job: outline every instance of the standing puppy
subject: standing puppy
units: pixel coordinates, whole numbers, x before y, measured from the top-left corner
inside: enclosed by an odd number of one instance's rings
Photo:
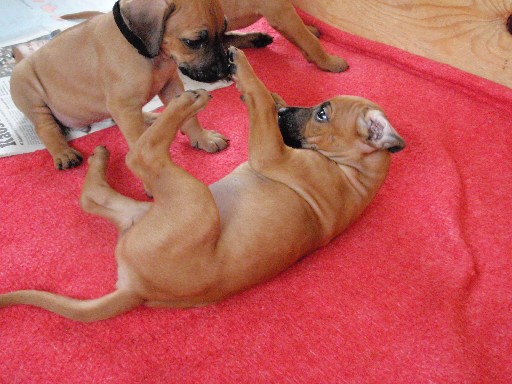
[[[268,21],[270,25],[298,48],[299,48],[307,60],[314,63],[322,70],[333,72],[342,72],[349,68],[345,59],[328,54],[322,47],[318,39],[319,33],[314,27],[306,26],[296,12],[290,0],[221,0],[222,5],[228,21],[228,30],[231,31],[247,27],[263,17]],[[273,40],[270,36],[259,33],[246,33],[228,32],[225,36],[226,47],[232,45],[240,48],[251,47],[261,47],[268,44]]]
[[[322,70],[333,72],[342,72],[348,69],[348,64],[344,59],[327,53],[322,47],[318,39],[319,31],[314,27],[305,25],[295,10],[290,0],[220,0],[228,21],[228,32],[224,36],[224,43],[225,47],[234,46],[240,48],[258,48],[266,46],[272,42],[272,36],[257,32],[248,33],[232,32],[236,30],[248,27],[263,17],[268,21],[270,25],[298,48],[299,48],[307,60],[314,63]],[[102,13],[94,11],[89,11],[61,16],[67,20],[89,18]]]
[[[337,97],[312,108],[286,108],[279,110],[279,119],[271,95],[255,74],[241,51],[230,49],[235,80],[249,111],[249,159],[224,178],[208,187],[176,165],[169,156],[169,147],[179,127],[208,104],[209,96],[205,91],[186,92],[171,102],[167,108],[131,148],[126,160],[128,167],[154,192],[154,202],[139,202],[121,195],[108,186],[105,176],[109,152],[98,146],[89,161],[89,168],[80,200],[84,210],[107,218],[117,226],[120,236],[115,252],[118,265],[117,290],[99,299],[80,300],[40,291],[18,291],[0,295],[0,307],[18,304],[28,304],[44,308],[75,320],[92,321],[109,318],[141,305],[156,307],[184,307],[205,305],[220,300],[273,277],[306,254],[326,244],[357,218],[370,202],[385,179],[390,162],[390,153],[402,149],[405,144],[392,127],[379,107],[368,100],[355,97]],[[286,138],[284,142],[280,129]]]
[[[175,96],[183,92],[184,88],[177,72],[179,68],[195,81],[212,82],[228,76],[228,65],[221,38],[226,29],[226,21],[219,0],[119,0],[115,5],[112,12],[95,17],[64,32],[15,66],[11,80],[11,92],[15,105],[33,122],[38,135],[50,153],[56,168],[65,169],[79,165],[83,157],[68,145],[61,131],[61,125],[76,128],[111,117],[115,120],[131,148],[145,129],[142,107],[157,94],[165,106]],[[221,150],[227,146],[226,139],[222,135],[203,129],[195,117],[181,127],[193,145],[211,152]]]

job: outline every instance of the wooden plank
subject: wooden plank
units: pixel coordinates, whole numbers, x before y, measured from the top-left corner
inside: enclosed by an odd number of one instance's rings
[[[293,0],[296,6],[323,21],[350,33],[397,47],[416,54],[453,66],[512,88],[512,0],[436,0],[432,1],[418,0]]]

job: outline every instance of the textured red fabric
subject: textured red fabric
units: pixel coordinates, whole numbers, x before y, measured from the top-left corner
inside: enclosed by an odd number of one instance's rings
[[[33,307],[19,306],[0,310],[0,383],[504,383],[512,383],[512,233],[510,222],[512,215],[512,90],[438,63],[344,33],[304,15],[306,20],[320,26],[324,48],[347,59],[352,67],[343,74],[324,73],[305,61],[294,47],[262,22],[250,29],[269,31],[276,39],[270,47],[245,51],[255,70],[268,87],[293,105],[312,105],[338,94],[362,95],[380,104],[409,147],[395,155],[388,179],[370,207],[354,225],[327,246],[310,255],[273,280],[214,306],[187,310],[158,310],[141,308],[110,320],[83,325]],[[83,298],[92,298],[111,292],[117,279],[113,251],[117,235],[114,227],[102,219],[81,212],[78,199],[87,166],[64,172],[54,171],[47,151],[0,159],[0,292],[30,288],[44,289]],[[204,125],[231,138],[231,147],[220,154],[207,154],[191,148],[181,134],[170,149],[176,161],[207,184],[219,179],[247,157],[247,113],[235,87],[214,91],[212,102],[199,116]],[[123,165],[127,147],[117,128],[110,128],[72,143],[87,156],[97,144],[105,144],[112,152],[108,176],[113,186],[126,195],[145,200],[141,185]]]

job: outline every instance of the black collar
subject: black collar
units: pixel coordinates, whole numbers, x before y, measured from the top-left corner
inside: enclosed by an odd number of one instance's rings
[[[152,58],[157,55],[152,55],[148,52],[146,47],[143,41],[130,30],[125,22],[122,17],[120,9],[119,0],[113,5],[113,14],[116,24],[120,31],[129,43],[138,50],[139,54],[140,54],[148,58]]]

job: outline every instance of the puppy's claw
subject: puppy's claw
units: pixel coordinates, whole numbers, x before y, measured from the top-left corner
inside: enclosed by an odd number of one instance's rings
[[[70,168],[78,167],[82,163],[83,159],[82,155],[78,152],[71,148],[67,148],[67,149],[54,158],[54,164],[56,169],[61,170],[72,169]]]

